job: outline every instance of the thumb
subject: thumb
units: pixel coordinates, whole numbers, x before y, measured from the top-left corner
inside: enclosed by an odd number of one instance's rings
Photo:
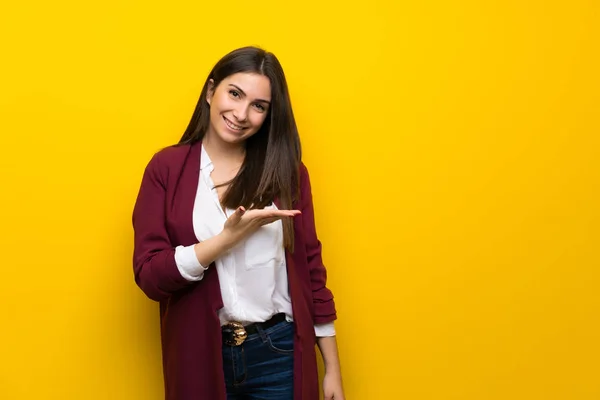
[[[234,214],[232,216],[233,221],[237,223],[242,217],[246,211],[244,207],[243,206],[239,206],[236,210]]]
[[[232,226],[237,224],[242,219],[242,215],[247,211],[241,206],[239,206],[235,211],[228,219],[227,217],[228,226]]]

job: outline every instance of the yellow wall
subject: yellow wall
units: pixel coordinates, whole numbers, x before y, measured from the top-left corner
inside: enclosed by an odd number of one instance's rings
[[[278,54],[286,70],[314,188],[319,230],[339,310],[338,332],[348,399],[475,400],[579,400],[600,398],[600,271],[600,231],[599,3],[595,0],[549,1],[336,1],[186,2],[48,1],[12,2],[0,7],[0,175],[1,267],[0,399],[159,400],[162,394],[157,309],[134,285],[131,266],[132,238],[130,215],[143,169],[153,151],[178,140],[189,119],[206,75],[218,58],[237,46],[256,43]]]

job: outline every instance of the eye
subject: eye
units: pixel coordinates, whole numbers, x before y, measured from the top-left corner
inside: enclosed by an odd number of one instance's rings
[[[239,98],[240,96],[239,92],[236,92],[238,91],[231,89],[233,90],[229,90],[229,94],[233,97],[235,98]]]
[[[263,104],[257,103],[255,104],[254,105],[254,106],[258,111],[263,112],[267,109],[262,105]]]

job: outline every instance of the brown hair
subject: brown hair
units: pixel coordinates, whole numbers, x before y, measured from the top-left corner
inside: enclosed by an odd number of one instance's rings
[[[286,80],[282,67],[275,55],[257,47],[243,47],[230,52],[217,62],[208,76],[193,114],[179,144],[191,144],[202,140],[210,125],[210,107],[207,101],[211,78],[214,82],[213,91],[221,81],[231,75],[243,72],[257,73],[265,76],[270,80],[271,90],[271,103],[267,116],[260,129],[245,142],[246,156],[238,173],[231,182],[222,200],[223,206],[234,209],[241,205],[247,208],[264,208],[277,198],[282,209],[291,209],[298,193],[299,181],[299,169],[301,157],[301,147]],[[293,252],[294,235],[292,219],[283,218],[284,247]]]

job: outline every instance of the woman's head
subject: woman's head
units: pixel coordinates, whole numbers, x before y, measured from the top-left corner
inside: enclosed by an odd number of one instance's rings
[[[287,135],[291,141],[296,141],[297,131],[285,76],[282,67],[275,55],[257,47],[243,47],[228,53],[214,65],[206,80],[193,116],[179,143],[191,143],[201,140],[208,134],[215,134],[217,138],[230,143],[243,143],[257,133],[264,140],[257,140],[265,146],[272,138],[276,141]]]
[[[257,47],[243,47],[230,52],[216,63],[206,80],[190,122],[179,143],[191,144],[208,138],[233,145],[238,144],[245,148],[245,158],[238,174],[231,183],[222,201],[225,206],[233,208],[238,206],[263,208],[277,197],[282,207],[291,208],[299,181],[299,167],[301,155],[301,147],[286,80],[282,67],[275,55]],[[286,246],[291,244],[290,227],[284,227]]]
[[[246,140],[258,132],[262,127],[269,113],[271,101],[271,86],[270,81],[266,76],[253,72],[239,72],[222,79],[218,85],[212,78],[208,84],[207,97],[206,101],[210,106],[210,122],[205,136],[212,136],[212,140],[217,139],[226,143],[243,145]]]

